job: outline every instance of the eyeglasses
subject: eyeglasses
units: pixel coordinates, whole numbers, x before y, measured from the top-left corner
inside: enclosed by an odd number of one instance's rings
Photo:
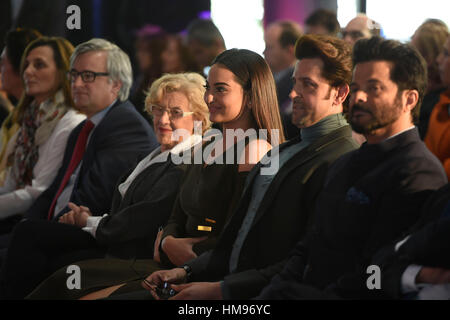
[[[82,81],[86,83],[93,82],[94,82],[97,76],[108,76],[109,74],[110,73],[99,72],[87,71],[83,71],[79,72],[75,70],[70,70],[67,74],[68,77],[71,82],[75,82],[75,81],[78,76],[81,76]]]
[[[150,105],[150,113],[156,116],[160,117],[166,112],[168,112],[169,117],[172,121],[173,120],[179,119],[189,115],[191,115],[195,112],[183,112],[180,108],[176,107],[172,108],[166,108],[156,105]]]
[[[349,36],[353,39],[359,39],[364,37],[364,34],[360,31],[342,31],[342,38],[346,38],[344,37]]]

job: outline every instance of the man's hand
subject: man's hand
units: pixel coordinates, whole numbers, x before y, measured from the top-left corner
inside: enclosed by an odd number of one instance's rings
[[[175,238],[172,236],[168,236],[164,238],[162,244],[162,248],[172,263],[177,266],[180,266],[193,259],[198,256],[193,252],[192,248],[194,244],[201,242],[207,239],[207,237],[189,238]]]
[[[168,300],[223,300],[220,282],[193,282],[191,283],[176,285],[170,285],[178,293]]]
[[[161,270],[154,272],[150,275],[141,283],[142,287],[150,291],[155,299],[159,300],[159,298],[155,291],[156,287],[162,288],[164,283],[166,282],[171,284],[182,283],[186,281],[186,275],[187,277],[186,271],[182,268],[176,268],[169,270]]]
[[[87,218],[92,215],[89,208],[88,208],[84,206],[78,206],[73,203],[69,202],[68,206],[72,210],[60,217],[59,222],[62,223],[70,224],[75,225],[81,228],[82,228],[86,227],[87,223]]]
[[[422,283],[437,284],[441,284],[450,283],[450,269],[446,269],[434,267],[422,267],[417,276],[416,277],[416,282],[417,284]]]

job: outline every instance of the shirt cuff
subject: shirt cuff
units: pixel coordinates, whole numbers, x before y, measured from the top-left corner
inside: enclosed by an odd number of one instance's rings
[[[403,273],[401,279],[401,290],[403,294],[420,291],[419,290],[424,286],[424,284],[420,285],[416,284],[416,278],[418,274],[422,268],[422,266],[418,265],[409,265]]]
[[[98,226],[100,222],[104,217],[108,216],[108,214],[104,214],[103,216],[91,216],[87,218],[87,222],[86,227],[82,228],[82,230],[87,232],[89,233],[95,238],[96,231]]]
[[[400,241],[395,245],[395,252],[397,252],[404,243],[409,239],[410,235],[407,236],[407,237]]]

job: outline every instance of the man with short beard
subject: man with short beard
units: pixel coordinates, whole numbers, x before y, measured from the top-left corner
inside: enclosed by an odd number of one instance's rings
[[[186,284],[172,286],[178,293],[173,299],[248,299],[258,294],[262,288],[268,284],[272,276],[281,271],[296,243],[304,236],[311,225],[317,196],[322,188],[326,174],[331,164],[342,155],[359,147],[351,137],[351,129],[342,113],[344,104],[348,96],[352,68],[350,47],[342,40],[334,37],[314,35],[305,35],[297,41],[295,51],[297,62],[292,76],[293,90],[290,95],[293,100],[292,123],[301,129],[301,135],[269,151],[270,155],[259,162],[249,173],[241,199],[235,211],[219,237],[215,248],[190,261],[182,267],[155,272],[149,276],[144,284],[150,289],[155,285],[161,285],[161,279],[170,283],[191,282]],[[135,299],[146,295],[151,297],[151,293],[143,291],[126,297]],[[264,173],[266,169],[273,167],[274,161],[278,166],[276,172]],[[117,294],[125,292],[125,287],[118,290]]]
[[[318,198],[315,214],[315,224],[310,233],[297,246],[294,253],[282,272],[273,278],[270,285],[264,289],[258,299],[358,298],[382,297],[382,290],[368,290],[367,281],[371,275],[366,268],[377,250],[402,235],[420,218],[420,208],[430,194],[447,183],[447,177],[438,159],[425,146],[412,122],[418,118],[420,105],[426,86],[427,77],[425,61],[415,49],[396,41],[377,38],[359,40],[354,47],[353,58],[354,66],[350,100],[349,119],[354,130],[365,135],[367,142],[359,149],[346,154],[336,161],[330,169],[323,189]]]

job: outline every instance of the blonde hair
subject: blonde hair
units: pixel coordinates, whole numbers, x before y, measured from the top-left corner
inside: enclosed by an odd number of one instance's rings
[[[154,81],[146,94],[145,104],[145,108],[148,113],[151,114],[149,107],[153,104],[160,102],[165,94],[171,92],[180,92],[186,95],[189,101],[190,107],[196,118],[202,121],[202,134],[208,129],[210,128],[211,124],[209,118],[209,110],[204,100],[205,87],[205,80],[199,73],[191,73],[166,74]]]

